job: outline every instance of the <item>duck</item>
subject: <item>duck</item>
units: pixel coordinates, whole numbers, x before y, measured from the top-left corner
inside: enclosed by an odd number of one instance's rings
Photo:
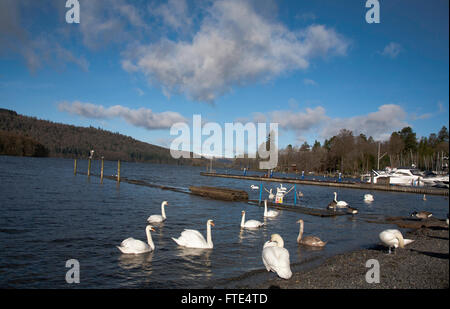
[[[131,237],[128,238],[122,241],[121,245],[116,247],[123,253],[126,254],[140,254],[153,251],[155,250],[155,246],[152,239],[150,231],[155,231],[155,230],[151,225],[147,225],[145,230],[147,238],[147,244],[143,241],[135,239]]]
[[[168,202],[167,201],[163,201],[161,205],[161,215],[152,215],[148,217],[147,221],[150,223],[158,223],[162,222],[166,220],[165,207],[166,206],[168,206]]]
[[[262,256],[263,263],[269,273],[271,271],[276,273],[280,278],[285,279],[290,279],[292,276],[292,272],[290,268],[290,259],[288,250],[284,246],[284,242],[282,238],[279,234],[272,234],[270,240],[266,242],[263,247]]]
[[[242,210],[241,215],[242,215],[241,224],[240,223],[241,228],[246,228],[250,229],[262,227],[265,224],[261,222],[256,220],[251,220],[245,221],[245,212],[246,211]]]
[[[369,203],[374,201],[374,198],[372,194],[365,194],[364,196],[364,200],[365,202],[369,202]]]
[[[422,219],[426,219],[431,217],[432,215],[432,213],[431,212],[423,211],[418,212],[414,211],[416,212],[411,213],[411,217],[416,217]]]
[[[302,237],[303,235],[304,221],[300,218],[296,223],[300,223],[300,228],[299,233],[297,239],[297,243],[308,246],[318,247],[322,247],[326,245],[327,242],[322,241],[321,239],[315,236],[308,236]]]
[[[389,248],[389,255],[391,252],[391,248],[404,248],[404,246],[413,242],[414,242],[414,240],[408,239],[404,239],[403,236],[399,230],[395,229],[389,229],[382,231],[379,235],[380,240],[384,243],[383,244]]]
[[[268,210],[267,207],[267,200],[264,200],[264,217],[275,217],[279,215],[279,212],[274,210]]]

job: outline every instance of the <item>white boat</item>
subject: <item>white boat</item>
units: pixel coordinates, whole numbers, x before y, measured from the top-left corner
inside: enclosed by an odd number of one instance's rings
[[[386,179],[389,178],[389,184],[407,186],[422,186],[424,185],[423,181],[423,177],[419,170],[412,168],[406,168],[402,167],[400,168],[388,169],[384,171],[372,171],[373,175],[373,183],[386,183]],[[366,175],[365,181],[371,183],[370,175]]]
[[[449,175],[438,175],[432,172],[426,172],[423,177],[422,180],[425,186],[437,187],[442,188],[449,188]]]

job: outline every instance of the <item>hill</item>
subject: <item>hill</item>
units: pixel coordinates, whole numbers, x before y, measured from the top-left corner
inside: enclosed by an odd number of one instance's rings
[[[0,108],[0,154],[17,155],[34,155],[69,158],[89,158],[91,148],[95,150],[95,157],[103,157],[107,160],[121,160],[126,161],[194,165],[205,165],[205,159],[172,159],[169,149],[135,140],[131,137],[97,128],[91,127],[80,127],[43,120],[18,114],[14,111]],[[26,147],[19,145],[27,145]]]

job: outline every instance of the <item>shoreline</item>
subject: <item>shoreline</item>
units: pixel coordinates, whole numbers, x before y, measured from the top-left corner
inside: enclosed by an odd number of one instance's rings
[[[265,269],[252,274],[245,275],[240,278],[234,278],[233,287],[239,289],[449,289],[449,227],[435,227],[425,227],[407,232],[403,237],[416,240],[402,249],[398,248],[389,255],[387,248],[380,244],[376,244],[372,247],[339,254],[321,261],[317,265],[313,265],[302,270],[293,272],[293,276],[288,280],[281,279],[273,272],[268,273]],[[366,273],[373,269],[372,265],[366,267],[366,262],[371,259],[376,259],[379,263],[380,277],[380,283],[366,283]],[[260,282],[256,286],[253,282]]]

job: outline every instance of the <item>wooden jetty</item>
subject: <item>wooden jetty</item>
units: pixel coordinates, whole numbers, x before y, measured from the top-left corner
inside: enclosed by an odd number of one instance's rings
[[[215,187],[201,186],[190,186],[189,189],[193,195],[198,195],[204,197],[215,199],[230,201],[244,201],[248,200],[248,194],[246,191]]]
[[[376,190],[392,192],[398,192],[422,194],[433,195],[438,195],[449,196],[449,190],[447,189],[423,187],[416,187],[402,186],[383,184],[359,183],[346,181],[338,182],[315,180],[311,180],[291,178],[274,177],[270,178],[257,176],[248,176],[228,174],[201,172],[200,175],[205,176],[214,177],[229,178],[245,180],[250,180],[258,182],[264,181],[267,182],[294,183],[293,184],[307,185],[326,186],[341,188],[359,189],[368,191],[372,190]]]

